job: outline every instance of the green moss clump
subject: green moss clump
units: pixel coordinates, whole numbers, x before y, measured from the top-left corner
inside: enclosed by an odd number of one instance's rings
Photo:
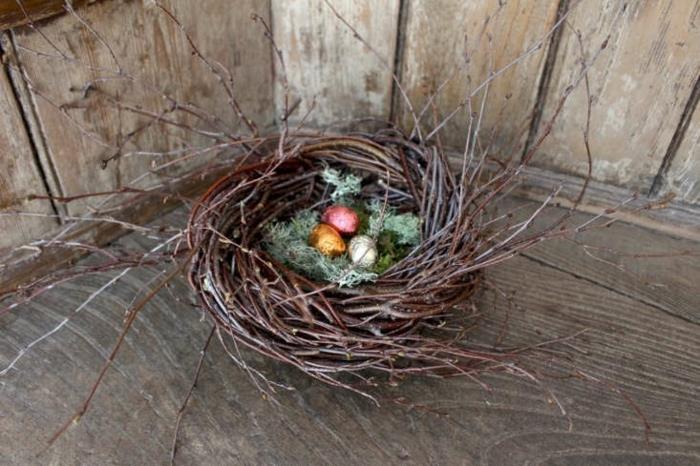
[[[379,234],[377,241],[378,258],[373,270],[378,274],[382,274],[398,261],[405,256],[407,252],[405,247],[398,244],[396,234],[390,231],[384,231]]]

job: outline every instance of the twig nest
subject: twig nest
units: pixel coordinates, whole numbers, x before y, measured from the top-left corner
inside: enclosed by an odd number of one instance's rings
[[[341,374],[358,375],[358,370],[375,369],[396,378],[418,374],[441,376],[476,374],[503,366],[512,357],[465,344],[461,331],[468,326],[440,326],[445,314],[469,318],[473,309],[472,300],[481,284],[481,269],[512,253],[508,248],[520,246],[507,242],[499,249],[485,239],[482,198],[491,199],[491,192],[479,184],[453,178],[446,158],[438,148],[420,145],[389,129],[373,135],[327,136],[298,140],[251,161],[214,183],[192,210],[188,230],[188,246],[194,249],[188,278],[203,307],[223,333],[231,335],[239,343],[269,357],[294,366],[325,383],[365,393],[354,380]],[[401,212],[420,212],[420,240],[405,257],[378,275],[371,284],[355,287],[333,286],[304,277],[276,261],[262,250],[266,224],[276,218],[291,218],[293,214],[317,206],[327,193],[317,178],[329,165],[369,180],[362,187],[361,200],[389,206]],[[317,225],[313,219],[307,238],[315,245],[344,259],[344,238],[328,224]],[[372,242],[360,237],[352,240],[352,252],[346,259],[382,265]],[[375,268],[347,270],[343,263],[342,276],[371,271]],[[222,242],[222,238],[238,238],[235,243]],[[434,329],[434,333],[422,334],[422,328]]]
[[[367,268],[371,267],[376,263],[378,255],[378,251],[376,246],[376,242],[370,237],[366,235],[356,235],[350,242],[348,248],[349,255],[353,264],[357,265],[360,267]]]
[[[346,246],[345,242],[337,231],[329,225],[325,224],[320,224],[314,227],[309,236],[309,244],[320,251],[324,255],[332,257],[336,257],[344,254],[346,250]]]
[[[331,226],[341,234],[346,235],[354,235],[358,230],[360,222],[358,214],[352,209],[348,207],[340,205],[332,205],[324,211],[321,218],[321,222]]]

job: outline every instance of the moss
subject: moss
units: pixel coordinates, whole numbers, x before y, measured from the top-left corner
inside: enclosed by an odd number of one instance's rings
[[[394,239],[399,244],[409,246],[416,246],[420,241],[420,227],[421,221],[415,214],[409,213],[397,214],[394,208],[388,205],[382,220],[382,202],[374,201],[367,205],[367,209],[370,213],[368,224],[368,234],[372,236],[379,233],[388,231],[395,234]]]
[[[379,235],[377,241],[378,259],[373,269],[377,274],[382,274],[398,261],[405,256],[407,252],[405,247],[399,245],[397,239],[397,235],[390,231],[382,231]]]

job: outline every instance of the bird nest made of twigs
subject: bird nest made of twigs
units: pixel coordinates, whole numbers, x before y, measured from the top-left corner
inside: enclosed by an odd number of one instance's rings
[[[479,372],[502,360],[503,354],[470,349],[459,339],[460,327],[441,328],[447,315],[468,312],[480,284],[482,268],[505,254],[509,246],[485,239],[485,208],[491,192],[465,164],[455,174],[440,148],[418,144],[390,131],[384,134],[313,137],[273,151],[270,155],[236,169],[212,185],[191,213],[188,230],[190,246],[194,251],[188,278],[206,312],[212,316],[219,328],[237,341],[265,355],[293,365],[324,382],[355,389],[337,375],[348,372],[367,380],[359,371],[369,368],[388,372],[391,377],[416,373],[443,375]],[[360,195],[364,200],[377,200],[399,210],[415,212],[421,219],[421,243],[372,282],[351,288],[332,283],[316,282],[277,262],[261,246],[265,225],[303,209],[322,204],[326,191],[319,178],[323,170],[330,167],[360,174],[364,180]]]

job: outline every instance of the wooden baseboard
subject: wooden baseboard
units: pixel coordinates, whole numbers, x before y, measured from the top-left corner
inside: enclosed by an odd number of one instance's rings
[[[577,207],[579,211],[597,215],[602,213],[607,217],[661,232],[669,235],[696,241],[700,241],[700,206],[672,200],[663,204],[663,208],[659,206],[648,208],[649,204],[659,203],[657,199],[622,188],[595,181],[590,181],[583,200]],[[511,193],[517,197],[538,201],[543,201],[559,188],[559,194],[551,201],[552,206],[571,207],[581,191],[585,180],[581,177],[559,173],[536,167],[524,167],[518,186]],[[449,154],[449,162],[456,171],[461,167],[462,159],[460,154]],[[611,214],[604,212],[621,204],[626,204]],[[626,202],[633,197],[632,201]]]
[[[44,253],[32,260],[17,266],[0,269],[0,296],[5,291],[13,288],[29,281],[61,266],[78,260],[85,253],[72,249],[59,249],[49,253]],[[157,196],[154,201],[143,202],[130,205],[124,209],[109,215],[114,219],[134,224],[145,224],[156,220],[183,204],[174,196],[166,199]],[[116,224],[108,222],[98,223],[88,223],[80,225],[68,235],[62,238],[65,241],[78,241],[103,246],[108,244],[129,232]],[[189,179],[175,183],[170,188],[173,193],[188,199],[196,199],[217,179],[225,173],[225,168],[194,179]]]
[[[607,216],[632,224],[663,232],[670,235],[693,240],[700,241],[700,206],[672,200],[661,207],[643,208],[656,200],[638,193],[637,198],[618,210],[613,214]],[[579,177],[557,173],[534,167],[529,167],[524,170],[525,175],[519,188],[515,191],[515,195],[534,200],[543,200],[553,191],[561,186],[560,193],[553,201],[564,207],[570,207],[579,194],[584,180]],[[584,212],[598,214],[627,200],[636,195],[632,191],[591,180],[582,203],[576,208]]]

